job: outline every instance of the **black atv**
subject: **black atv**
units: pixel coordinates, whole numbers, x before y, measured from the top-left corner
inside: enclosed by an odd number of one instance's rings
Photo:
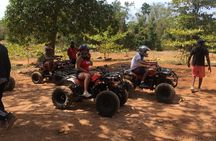
[[[93,72],[92,73],[91,78],[89,86],[89,91],[92,95],[91,97],[87,98],[82,96],[83,92],[83,80],[77,79],[76,75],[72,75],[65,77],[65,86],[62,86],[57,88],[53,91],[52,98],[53,104],[59,109],[66,109],[73,105],[74,102],[79,102],[84,100],[82,99],[95,99],[96,104],[96,108],[100,116],[111,117],[118,111],[119,107],[124,105],[127,101],[128,97],[128,93],[124,87],[122,79],[122,75],[121,75],[117,73],[108,73],[100,71],[95,71]]]
[[[127,88],[128,91],[133,92],[136,87],[138,87],[142,89],[146,89],[155,90],[156,97],[159,102],[169,103],[172,102],[173,99],[175,95],[175,91],[174,89],[178,84],[178,77],[176,73],[170,69],[161,67],[156,63],[158,62],[153,62],[152,65],[153,67],[148,69],[148,73],[144,83],[146,85],[141,84],[141,81],[142,75],[138,75],[129,70],[124,71],[124,79],[126,79],[125,84]]]
[[[33,84],[42,84],[44,80],[45,79],[46,79],[56,84],[57,85],[61,85],[63,82],[62,78],[70,74],[74,73],[73,68],[74,70],[74,66],[75,65],[71,64],[70,60],[62,60],[62,56],[56,56],[55,55],[54,60],[52,67],[52,71],[49,71],[48,67],[49,67],[45,62],[47,61],[44,61],[38,64],[36,67],[40,69],[38,71],[34,71],[31,76]]]

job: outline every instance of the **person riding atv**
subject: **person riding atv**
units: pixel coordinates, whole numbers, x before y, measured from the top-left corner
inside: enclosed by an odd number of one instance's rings
[[[143,61],[145,59],[143,58],[148,56],[147,51],[151,51],[150,50],[149,48],[145,46],[141,46],[139,49],[137,54],[133,57],[130,69],[124,71],[125,86],[130,95],[131,95],[137,86],[142,89],[146,89],[155,90],[155,93],[158,101],[162,102],[169,103],[173,100],[175,93],[175,92],[174,88],[177,86],[178,82],[178,77],[176,73],[170,69],[168,68],[164,68],[159,66],[157,62],[151,62]]]
[[[148,56],[148,51],[150,51],[150,50],[147,46],[143,45],[138,48],[138,52],[136,54],[132,59],[131,61],[131,65],[130,68],[132,72],[139,76],[141,76],[140,88],[141,87],[146,87],[147,84],[145,83],[145,79],[149,71],[147,70],[155,69],[156,62],[147,62],[144,60],[146,56],[147,58]]]

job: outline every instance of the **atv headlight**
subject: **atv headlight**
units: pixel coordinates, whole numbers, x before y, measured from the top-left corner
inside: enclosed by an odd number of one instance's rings
[[[167,68],[161,68],[161,72],[164,74],[169,75],[171,74],[171,70]]]

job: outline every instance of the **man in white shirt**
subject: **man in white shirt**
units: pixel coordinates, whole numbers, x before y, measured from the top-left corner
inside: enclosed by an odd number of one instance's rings
[[[131,65],[130,67],[131,71],[137,75],[142,76],[141,83],[140,82],[140,87],[145,87],[146,84],[144,82],[145,79],[148,71],[147,71],[146,67],[149,66],[148,63],[147,64],[144,60],[145,57],[148,57],[148,55],[147,51],[151,51],[150,50],[147,46],[143,45],[144,46],[140,46],[137,53],[136,54],[132,59],[131,61]]]

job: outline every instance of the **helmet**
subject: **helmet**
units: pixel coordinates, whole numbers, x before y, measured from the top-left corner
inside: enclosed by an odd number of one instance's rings
[[[71,48],[75,47],[75,45],[74,41],[71,41],[70,43],[70,47],[73,47]]]
[[[85,51],[89,51],[89,50],[88,46],[84,44],[85,45],[81,45],[78,49],[80,52]]]
[[[206,41],[202,39],[198,39],[200,40],[197,40],[197,44],[199,45],[203,45],[205,42]]]
[[[152,50],[147,47],[148,46],[143,45],[138,48],[138,52],[142,55],[144,55],[146,52]]]

